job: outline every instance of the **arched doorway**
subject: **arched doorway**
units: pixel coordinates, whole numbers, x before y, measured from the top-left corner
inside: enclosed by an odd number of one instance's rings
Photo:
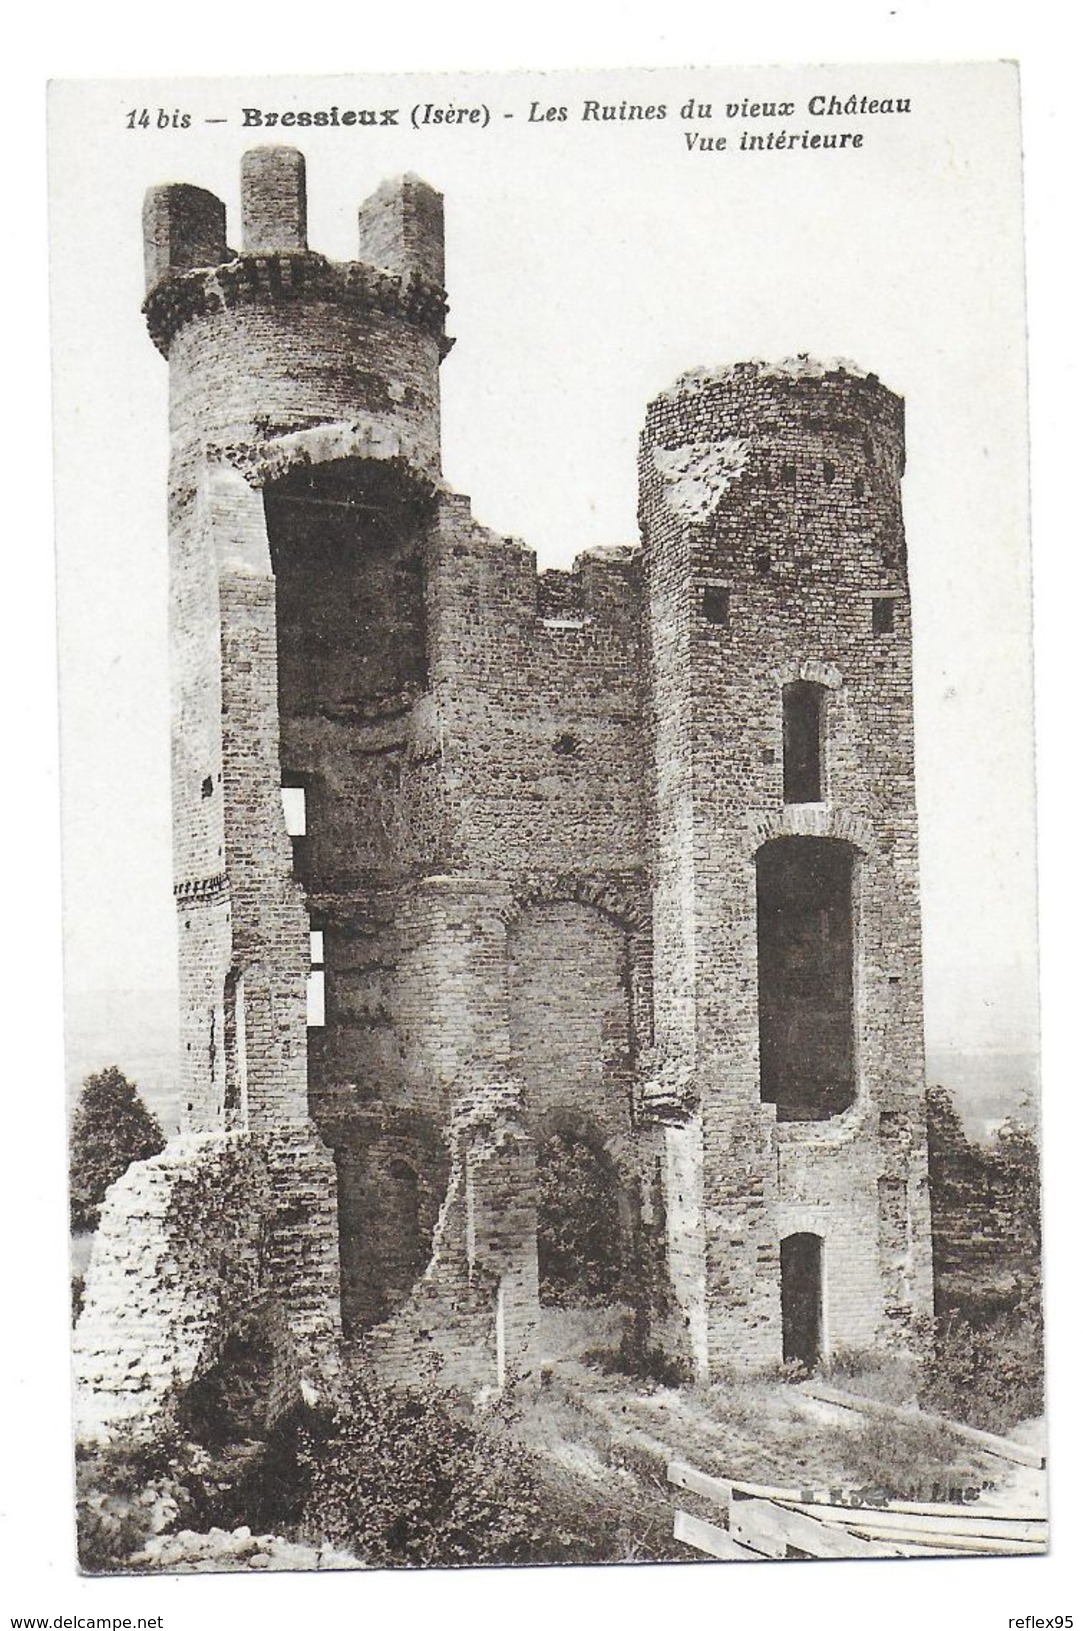
[[[795,1233],[782,1240],[780,1250],[783,1359],[797,1361],[811,1370],[821,1357],[823,1345],[823,1242],[821,1237],[811,1233]]]

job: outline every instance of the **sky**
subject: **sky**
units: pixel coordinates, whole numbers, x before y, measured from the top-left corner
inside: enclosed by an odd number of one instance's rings
[[[567,564],[585,547],[636,541],[635,445],[646,402],[687,367],[799,353],[856,359],[906,399],[908,463],[904,492],[915,624],[915,695],[927,1028],[931,1047],[1033,1049],[1036,1035],[1036,958],[1024,310],[1017,82],[1010,64],[929,68],[731,69],[478,77],[160,83],[152,96],[102,82],[53,88],[51,157],[66,979],[72,991],[166,988],[174,979],[168,795],[168,705],[165,651],[166,368],[143,329],[140,207],[147,185],[182,179],[224,198],[236,244],[240,153],[269,134],[242,130],[240,108],[401,107],[397,128],[306,129],[310,245],[336,259],[354,255],[356,205],[387,175],[414,169],[445,193],[451,353],[442,368],[445,475],[484,523],[524,539],[545,566]],[[740,152],[740,132],[861,130],[861,151]],[[828,94],[910,99],[911,113],[816,119],[808,99]],[[410,128],[407,110],[426,103],[488,109],[489,124]],[[581,117],[586,101],[667,106],[666,119],[603,122]],[[792,101],[790,118],[726,117],[726,104]],[[727,137],[726,151],[689,151],[688,133]],[[712,105],[711,120],[681,119],[688,99]],[[566,108],[565,120],[530,120],[531,105]],[[152,127],[128,129],[128,113],[146,104]],[[172,128],[173,111],[192,115],[188,129]]]

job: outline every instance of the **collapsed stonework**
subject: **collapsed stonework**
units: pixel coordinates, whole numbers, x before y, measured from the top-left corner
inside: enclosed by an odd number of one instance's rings
[[[325,1384],[341,1338],[361,1339],[386,1375],[412,1377],[441,1362],[449,1379],[488,1389],[538,1372],[539,1339],[538,1166],[554,1136],[580,1145],[610,1188],[622,1289],[642,1338],[698,1378],[885,1341],[906,1345],[932,1309],[914,792],[910,618],[900,488],[904,459],[902,402],[853,364],[749,364],[686,375],[649,406],[639,459],[641,547],[587,551],[569,571],[538,571],[531,551],[482,527],[440,477],[438,366],[446,353],[442,198],[417,177],[386,183],[359,210],[360,260],[336,265],[307,248],[305,161],[294,149],[260,148],[243,159],[243,250],[227,248],[225,206],[191,185],[152,189],[144,209],[148,329],[170,365],[170,536],[174,851],[180,949],[184,1137],[110,1192],[75,1345],[88,1436],[173,1410],[255,1306],[271,1309],[298,1386]]]

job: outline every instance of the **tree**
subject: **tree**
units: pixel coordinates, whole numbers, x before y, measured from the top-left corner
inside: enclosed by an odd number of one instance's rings
[[[72,1229],[96,1228],[107,1188],[125,1172],[130,1164],[152,1157],[164,1148],[165,1140],[159,1122],[143,1102],[138,1090],[115,1065],[86,1077],[71,1129],[70,1150],[70,1195]]]

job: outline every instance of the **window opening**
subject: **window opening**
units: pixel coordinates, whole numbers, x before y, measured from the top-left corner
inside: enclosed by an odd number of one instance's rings
[[[757,855],[757,945],[761,1101],[776,1104],[778,1121],[824,1121],[843,1112],[854,1100],[856,1089],[856,1054],[854,1008],[854,920],[853,897],[854,851],[841,840],[795,837],[770,841]]]
[[[730,618],[730,592],[727,587],[711,585],[704,588],[702,604],[703,616],[706,622],[719,626],[728,626]]]
[[[783,795],[785,803],[815,803],[823,800],[823,687],[811,682],[797,681],[783,686]]]

